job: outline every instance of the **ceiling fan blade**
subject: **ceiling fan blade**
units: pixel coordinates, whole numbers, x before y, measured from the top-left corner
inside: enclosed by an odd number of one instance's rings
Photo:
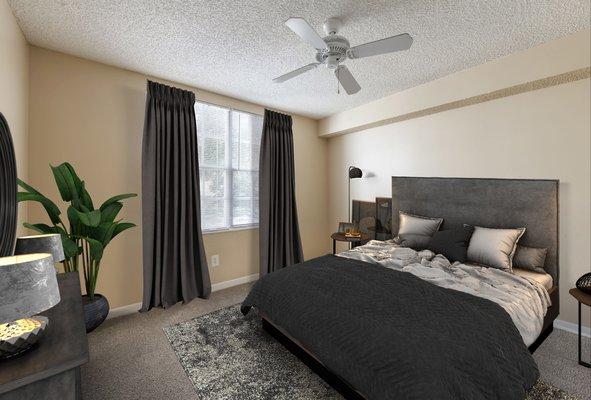
[[[335,74],[337,78],[341,85],[349,95],[355,94],[360,91],[361,87],[353,76],[350,72],[346,66],[342,65],[335,70]]]
[[[274,83],[281,83],[300,75],[306,72],[315,68],[320,64],[318,63],[312,63],[307,65],[290,72],[280,76],[274,79],[273,80]]]
[[[399,51],[407,50],[411,47],[413,40],[409,34],[405,33],[399,35],[360,45],[351,48],[349,54],[351,58],[358,58],[367,57]]]
[[[298,17],[291,17],[284,23],[305,42],[317,49],[328,49],[328,47],[322,38],[309,24],[305,19]]]

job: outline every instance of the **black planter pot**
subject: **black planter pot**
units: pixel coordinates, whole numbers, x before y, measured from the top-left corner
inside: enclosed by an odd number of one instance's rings
[[[99,294],[95,294],[93,301],[86,295],[82,296],[83,300],[84,315],[86,328],[87,333],[91,332],[104,322],[109,312],[109,304],[106,298]]]

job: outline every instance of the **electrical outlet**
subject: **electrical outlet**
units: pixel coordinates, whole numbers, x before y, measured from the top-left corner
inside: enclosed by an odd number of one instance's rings
[[[211,266],[214,267],[218,267],[220,264],[219,255],[213,255],[211,261]]]

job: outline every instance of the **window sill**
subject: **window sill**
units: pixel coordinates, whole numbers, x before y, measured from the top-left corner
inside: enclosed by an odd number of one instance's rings
[[[258,230],[260,226],[256,225],[250,225],[248,226],[238,227],[234,227],[227,229],[219,229],[202,231],[203,236],[204,235],[209,235],[214,234],[227,233],[239,231],[252,230]]]

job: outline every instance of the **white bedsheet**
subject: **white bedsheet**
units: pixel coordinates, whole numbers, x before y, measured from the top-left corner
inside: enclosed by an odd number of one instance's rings
[[[465,265],[460,263],[451,263],[441,255],[436,255],[428,250],[417,252],[409,248],[400,247],[390,242],[372,240],[365,245],[337,254],[340,256],[382,265],[388,268],[410,273],[422,279],[439,286],[464,292],[496,302],[508,312],[527,346],[531,345],[537,338],[541,332],[545,315],[551,303],[548,293],[544,286],[534,280],[524,278],[517,275],[492,268]]]
[[[513,267],[513,273],[517,275],[525,278],[532,279],[539,283],[547,289],[545,290],[550,290],[553,286],[553,280],[552,276],[546,273],[540,273],[526,269],[518,268]]]

